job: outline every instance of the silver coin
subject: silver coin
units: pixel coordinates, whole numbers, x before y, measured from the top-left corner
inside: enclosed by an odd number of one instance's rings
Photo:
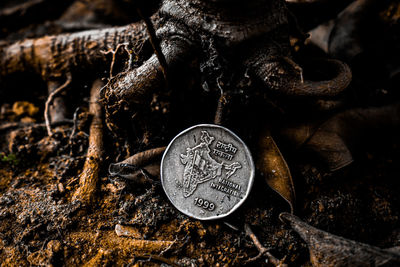
[[[196,219],[207,220],[222,218],[232,213],[243,203],[248,196],[253,183],[255,170],[253,161],[249,150],[243,141],[231,131],[223,127],[209,124],[200,124],[185,130],[176,136],[171,142],[164,153],[161,164],[161,180],[164,191],[174,206],[183,213]]]

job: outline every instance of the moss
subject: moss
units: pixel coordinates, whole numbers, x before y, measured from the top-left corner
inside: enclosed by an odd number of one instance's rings
[[[0,161],[11,165],[13,166],[17,166],[20,162],[20,161],[17,157],[17,155],[13,153],[7,154],[6,154],[3,152],[1,152],[0,155]]]

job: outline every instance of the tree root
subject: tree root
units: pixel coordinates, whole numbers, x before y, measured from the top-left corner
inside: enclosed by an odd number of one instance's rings
[[[125,249],[128,247],[134,248],[136,252],[137,251],[158,252],[160,252],[167,248],[172,244],[174,243],[174,241],[152,240],[137,240],[128,238],[118,237],[118,239],[124,239],[119,242],[119,240],[111,240],[110,239],[111,243],[115,243],[117,245],[121,246],[121,248]],[[126,246],[123,245],[125,242]]]
[[[94,202],[98,186],[99,174],[100,165],[102,161],[103,145],[103,130],[102,111],[102,107],[99,101],[100,95],[100,90],[103,85],[103,81],[97,80],[93,83],[91,91],[89,110],[93,117],[90,127],[89,146],[84,167],[79,179],[79,187],[75,193],[73,198],[80,201],[85,204],[92,203]]]
[[[163,153],[165,151],[166,147],[157,147],[159,148],[155,148],[140,152],[128,158],[121,162],[121,163],[133,165],[139,167],[146,166],[146,165],[160,157]]]
[[[112,252],[117,250],[119,254],[131,258],[137,255],[157,255],[174,244],[176,244],[176,241],[158,240],[154,240],[136,239],[117,236],[114,231],[101,231],[100,233],[96,233],[90,231],[80,232],[71,233],[68,238],[69,238],[71,242],[89,242],[91,243],[95,241],[100,248],[98,254],[87,263],[88,266],[97,266],[102,259],[104,260],[105,253],[110,258],[105,260],[113,263]]]
[[[348,65],[338,60],[318,60],[329,68],[332,72],[333,78],[329,80],[317,81],[307,80],[303,80],[301,68],[295,63],[287,57],[283,57],[279,56],[275,57],[271,56],[271,50],[278,49],[267,46],[263,48],[255,49],[255,54],[246,59],[245,64],[251,68],[254,72],[266,85],[268,89],[283,95],[295,97],[309,97],[322,98],[333,97],[337,95],[347,88],[352,79],[352,74]]]
[[[153,162],[160,158],[166,147],[159,147],[138,153],[123,161],[118,163],[110,164],[109,169],[110,175],[115,176],[119,176],[140,183],[154,182],[155,181],[149,177],[159,177],[160,171],[160,162]]]
[[[96,68],[96,71],[102,71],[99,66],[109,66],[110,58],[105,55],[101,51],[115,50],[118,44],[123,43],[128,43],[133,46],[139,42],[143,42],[146,37],[145,27],[143,23],[137,23],[126,26],[97,30],[92,30],[69,34],[63,34],[52,36],[47,36],[36,39],[28,39],[6,46],[0,47],[0,77],[4,77],[13,73],[19,72],[32,71],[42,76],[45,81],[50,77],[58,77],[62,76],[67,72],[75,72],[89,67]]]
[[[324,81],[313,81],[307,80],[303,82],[298,82],[293,85],[292,89],[288,89],[288,94],[298,96],[324,97],[332,97],[337,95],[347,88],[350,83],[352,79],[352,74],[350,69],[348,65],[340,61],[330,59],[332,60],[325,60],[324,63],[330,65],[332,69],[334,77],[330,80]]]
[[[160,88],[164,83],[163,68],[158,60],[156,55],[153,55],[139,67],[135,69],[122,74],[118,76],[111,82],[105,95],[108,107],[114,105],[120,106],[120,102],[135,103],[141,103],[153,92]],[[175,36],[170,40],[164,40],[161,46],[162,52],[170,69],[179,69],[176,65],[180,63],[189,60],[188,57],[192,56],[191,54],[193,46],[188,39]]]

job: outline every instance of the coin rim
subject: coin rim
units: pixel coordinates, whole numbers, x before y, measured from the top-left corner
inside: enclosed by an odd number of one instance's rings
[[[160,172],[161,183],[164,191],[169,200],[175,208],[179,210],[182,213],[192,218],[200,220],[213,220],[223,218],[231,214],[240,207],[247,198],[250,192],[254,182],[255,171],[255,167],[251,152],[250,151],[247,146],[240,137],[230,130],[222,126],[213,124],[200,124],[193,126],[182,131],[174,137],[167,147],[164,153],[161,161]],[[175,205],[171,199],[165,188],[163,176],[163,171],[164,159],[169,150],[171,146],[177,138],[189,131],[195,128],[200,128],[198,127],[203,127],[220,128],[228,132],[239,140],[240,143],[244,146],[245,152],[247,152],[249,156],[249,164],[251,169],[251,173],[249,179],[250,180],[248,188],[247,188],[245,197],[240,200],[230,211],[222,215],[217,215],[204,218],[195,216],[197,215],[188,214],[184,211]]]

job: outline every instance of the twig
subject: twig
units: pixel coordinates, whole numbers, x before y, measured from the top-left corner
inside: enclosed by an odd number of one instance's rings
[[[224,94],[222,94],[219,99],[216,111],[214,120],[214,124],[219,125],[221,125],[222,121],[223,111],[226,104],[226,99]]]
[[[178,240],[177,237],[175,239],[170,245],[160,252],[158,256],[162,256],[172,248],[174,244],[175,245],[176,244]]]
[[[220,125],[222,124],[222,120],[224,109],[226,105],[228,102],[227,98],[227,94],[223,91],[223,89],[220,84],[219,78],[217,78],[217,85],[220,90],[220,95],[214,119],[214,124]]]
[[[137,12],[146,25],[146,30],[149,36],[149,39],[155,53],[160,63],[162,72],[167,86],[168,88],[168,82],[167,67],[168,67],[166,59],[162,51],[160,46],[160,42],[156,35],[153,24],[149,17],[143,15],[143,14],[140,8],[138,6],[137,11]]]
[[[73,115],[73,128],[70,135],[70,142],[75,135],[77,130],[78,124],[77,126],[78,122],[78,114],[80,110],[80,107],[78,107],[75,111]]]
[[[239,228],[236,226],[226,221],[222,222],[231,229],[235,231],[239,231]]]
[[[58,94],[65,88],[69,85],[72,80],[72,77],[70,73],[67,73],[67,79],[65,83],[50,93],[46,101],[45,105],[45,109],[44,114],[46,127],[48,135],[51,136],[52,134],[51,124],[50,119],[50,106],[52,103],[56,95]]]
[[[66,185],[67,186],[73,183],[78,180],[78,177],[76,177],[74,178],[69,181],[68,182]]]
[[[249,225],[245,223],[244,227],[246,235],[250,237],[259,252],[260,253],[256,256],[247,260],[246,263],[255,262],[253,261],[257,260],[262,257],[265,256],[267,257],[269,262],[275,266],[280,267],[288,267],[286,266],[288,265],[283,263],[284,259],[280,260],[273,256],[269,251],[269,249],[265,248],[260,242],[257,237],[251,229]]]

